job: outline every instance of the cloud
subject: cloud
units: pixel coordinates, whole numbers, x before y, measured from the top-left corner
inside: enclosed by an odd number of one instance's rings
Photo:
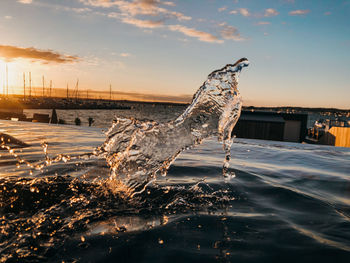
[[[174,6],[172,7],[176,6],[176,4],[172,2],[168,1],[163,2],[161,3],[168,6]]]
[[[67,10],[72,11],[78,13],[84,13],[92,11],[90,8],[67,8]]]
[[[220,12],[224,12],[223,11],[227,10],[227,8],[225,5],[224,7],[218,8],[219,13]]]
[[[266,21],[261,21],[255,24],[258,25],[268,25],[271,23]]]
[[[122,99],[138,101],[160,102],[164,102],[183,103],[190,103],[192,99],[193,95],[181,95],[175,96],[177,95],[150,94],[131,92],[113,91],[113,96],[118,97]],[[105,92],[107,97],[108,95],[109,97],[109,92]]]
[[[132,55],[129,53],[120,53],[120,56],[123,57],[129,57]]]
[[[239,8],[234,10],[233,10],[228,13],[233,14],[235,14],[233,15],[239,14],[245,17],[249,17],[254,16],[252,17],[260,18],[264,16],[265,17],[270,17],[279,15],[279,13],[276,9],[270,8],[264,9],[266,10],[262,13],[257,13],[253,14],[246,8]]]
[[[247,17],[251,16],[251,14],[247,8],[238,8],[240,9],[233,10],[228,13],[231,14],[238,14],[238,13],[242,15],[243,16]]]
[[[117,5],[117,3],[113,1],[107,0],[78,0],[82,3],[86,5],[88,5],[96,7],[102,7],[107,8],[112,7]]]
[[[269,9],[265,9],[265,10],[264,16],[267,17],[276,16],[280,13],[278,11],[272,8],[267,8]]]
[[[246,8],[239,8],[238,10],[241,15],[247,17],[251,15],[248,9]]]
[[[30,0],[18,0],[17,2],[24,4],[30,4],[34,1]]]
[[[122,5],[119,6],[120,9],[129,13],[132,15],[147,15],[156,16],[161,15],[159,14],[165,15],[168,17],[172,17],[176,18],[181,21],[182,20],[191,20],[191,17],[185,15],[179,12],[171,11],[164,8],[157,6],[161,3],[160,1],[150,0],[137,0],[139,1],[134,1],[130,3],[127,2]]]
[[[175,31],[183,33],[184,35],[192,37],[197,38],[201,41],[213,43],[223,43],[223,40],[221,40],[217,37],[209,33],[201,31],[195,29],[180,25],[171,25],[167,27],[172,31]]]
[[[240,41],[247,40],[241,36],[237,28],[234,27],[229,25],[224,25],[222,30],[220,32],[221,36],[225,39],[227,39],[236,41]]]
[[[3,17],[6,19],[9,19],[7,20],[14,18],[11,16],[7,15]]]
[[[168,8],[176,5],[172,2],[165,2],[158,0],[134,0],[130,1],[122,0],[78,0],[82,3],[91,7],[95,7],[111,9],[109,13],[103,11],[106,16],[116,19],[124,23],[148,30],[147,32],[153,32],[148,29],[164,28],[174,32],[179,32],[190,37],[196,38],[200,41],[212,43],[223,43],[225,38],[237,41],[245,40],[240,35],[236,28],[228,26],[223,27],[216,35],[183,25],[166,23],[166,20],[170,18],[174,18],[179,21],[191,20],[192,18],[179,12],[173,11],[168,9]],[[244,17],[250,15],[249,10],[242,8],[238,10]],[[219,9],[222,11],[226,10],[226,6]]]
[[[122,12],[130,14],[131,16],[142,15],[146,15],[155,16],[164,15],[167,17],[174,17],[181,21],[182,20],[190,20],[191,18],[179,12],[171,11],[165,8],[164,8],[157,6],[162,3],[160,1],[152,0],[138,0],[131,2],[123,1],[119,1],[117,5],[118,7]]]
[[[186,20],[191,20],[191,17],[185,15],[179,12],[172,11],[165,8],[160,5],[171,6],[175,6],[174,2],[162,2],[159,0],[135,0],[130,2],[123,0],[116,1],[106,0],[80,0],[83,4],[98,7],[105,7],[103,8],[117,7],[125,15],[132,16],[141,15],[158,16],[162,15],[168,18],[175,18],[181,21]]]
[[[289,11],[289,15],[295,16],[296,15],[305,15],[309,13],[311,11],[309,10],[295,10],[290,12]]]
[[[33,47],[27,48],[18,47],[14,46],[10,46],[0,45],[0,56],[8,61],[19,58],[29,59],[33,61],[40,61],[44,63],[72,63],[78,61],[79,57],[75,56],[65,55],[55,52],[51,50],[40,50]]]
[[[163,26],[164,22],[162,21],[143,20],[130,17],[124,17],[120,19],[122,22],[128,24],[133,25],[140,28],[158,28]]]
[[[164,22],[160,20],[156,21],[152,20],[148,20],[138,19],[131,16],[120,13],[112,12],[107,15],[108,17],[118,19],[124,23],[128,24],[133,25],[140,28],[150,28],[150,29],[162,27],[164,24]]]

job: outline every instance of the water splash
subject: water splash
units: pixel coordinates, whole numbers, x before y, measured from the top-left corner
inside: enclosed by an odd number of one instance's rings
[[[240,115],[242,105],[242,101],[237,87],[239,74],[243,68],[248,66],[249,62],[245,57],[233,64],[229,64],[219,70],[213,71],[195,94],[189,107],[175,120],[165,123],[160,123],[153,121],[142,122],[134,119],[128,119],[118,118],[106,134],[107,138],[103,145],[94,152],[101,157],[105,158],[112,171],[112,178],[123,181],[130,188],[143,191],[147,185],[155,179],[157,172],[165,176],[169,167],[175,159],[182,151],[200,143],[205,138],[216,136],[222,142],[225,153],[225,158],[223,168],[223,174],[227,177],[233,176],[228,173],[230,157],[230,150],[232,142],[231,133]]]
[[[59,176],[32,178],[0,178],[0,241],[0,262],[13,262],[44,261],[51,257],[66,240],[82,233],[89,236],[94,235],[103,235],[107,233],[118,235],[119,233],[152,228],[176,220],[177,217],[195,212],[214,213],[227,206],[235,199],[231,192],[216,185],[210,186],[203,182],[199,182],[192,186],[183,185],[173,186],[164,186],[158,185],[133,198],[125,198],[121,191],[113,192],[111,188],[105,185],[106,182],[91,182],[68,176]],[[112,227],[109,222],[113,222]]]
[[[117,118],[106,134],[107,138],[105,142],[93,152],[74,156],[61,154],[51,159],[48,153],[48,145],[45,141],[41,145],[45,159],[34,162],[30,162],[20,157],[10,145],[2,137],[1,148],[6,149],[17,161],[17,167],[24,165],[31,169],[29,173],[33,176],[33,170],[43,172],[44,168],[60,162],[73,162],[81,159],[97,157],[106,161],[111,170],[111,179],[109,183],[111,188],[119,189],[124,188],[127,196],[132,196],[143,191],[147,186],[155,180],[157,174],[160,173],[165,176],[169,167],[181,152],[198,144],[208,137],[217,136],[218,140],[222,142],[225,155],[223,167],[223,174],[227,180],[234,177],[234,173],[229,172],[230,151],[233,140],[231,133],[240,115],[242,105],[242,101],[237,87],[239,74],[243,68],[248,66],[249,62],[245,57],[233,64],[229,64],[224,67],[209,74],[207,79],[195,94],[189,107],[177,119],[164,123],[152,121],[140,121],[135,119]]]

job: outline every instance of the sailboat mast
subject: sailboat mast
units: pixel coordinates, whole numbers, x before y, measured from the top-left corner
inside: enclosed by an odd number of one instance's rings
[[[26,99],[25,94],[26,96],[26,90],[25,92],[26,87],[25,74],[24,72],[23,74],[23,84],[24,82],[23,89],[23,99],[24,101]]]
[[[8,98],[8,66],[6,63],[6,95]]]
[[[50,80],[50,86],[49,95],[51,99],[52,91],[52,80]]]
[[[45,80],[43,75],[42,77],[42,97],[44,97],[45,89]]]
[[[76,100],[78,100],[79,96],[78,92],[80,91],[78,91],[79,79],[77,79],[76,88]]]
[[[31,89],[32,81],[31,76],[31,72],[29,72],[29,96],[31,99]]]

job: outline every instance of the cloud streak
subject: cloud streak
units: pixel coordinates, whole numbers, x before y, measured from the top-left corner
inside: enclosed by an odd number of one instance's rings
[[[113,12],[112,12],[107,15],[107,16],[111,18],[117,19],[126,24],[128,24],[141,28],[151,29],[156,28],[162,27],[164,23],[162,20],[154,21],[156,20],[148,20],[138,19],[134,17],[130,16],[127,16],[119,13]]]
[[[174,32],[178,32],[190,37],[198,39],[199,41],[211,43],[222,43],[226,40],[242,41],[244,38],[240,36],[238,31],[235,27],[224,25],[216,35],[203,31],[197,30],[196,28],[178,24],[176,23],[172,24],[166,23],[167,19],[175,19],[179,21],[187,21],[192,19],[191,17],[187,16],[182,13],[170,10],[168,8],[176,5],[172,2],[165,2],[158,0],[135,0],[131,1],[119,0],[78,0],[82,3],[92,8],[103,8],[108,9],[109,14],[104,11],[105,16],[116,19],[123,23],[135,26],[139,28],[147,29],[163,28]],[[245,16],[251,16],[247,8],[241,8],[236,11]],[[227,8],[224,7],[219,10],[223,11]]]
[[[30,0],[18,0],[17,2],[24,4],[30,4],[34,1]]]
[[[289,11],[289,15],[295,16],[298,15],[305,15],[309,13],[311,11],[309,10],[295,10],[290,12]]]
[[[27,59],[34,61],[39,61],[43,63],[57,63],[61,64],[66,63],[72,63],[78,61],[80,57],[61,54],[57,52],[50,50],[40,50],[33,47],[25,48],[13,46],[0,45],[0,57],[5,59],[5,60],[9,61],[20,58]]]
[[[229,25],[224,25],[222,30],[220,31],[221,37],[225,39],[237,41],[242,41],[247,40],[241,36],[237,28],[234,27]]]
[[[143,101],[158,102],[167,102],[184,103],[190,103],[193,96],[191,95],[177,95],[179,96],[173,95],[154,94],[150,94],[131,92],[126,92],[116,91],[112,93],[114,96],[118,96],[124,99],[129,100]]]
[[[279,15],[279,13],[276,9],[270,8],[265,9],[263,13],[252,13],[246,8],[239,8],[234,10],[233,10],[229,12],[229,14],[233,14],[235,15],[239,14],[245,17],[270,17]]]
[[[120,56],[123,57],[129,57],[132,55],[129,53],[120,53]]]
[[[241,14],[241,15],[246,17],[251,16],[251,14],[247,8],[240,8],[236,10]]]
[[[224,7],[218,8],[218,12],[222,12],[228,9],[227,8],[225,5]]]
[[[180,32],[187,36],[196,38],[200,40],[201,41],[213,43],[223,43],[223,40],[222,40],[215,36],[209,33],[201,31],[195,29],[180,25],[171,25],[167,27],[172,31],[175,31]]]
[[[144,28],[158,28],[163,26],[163,21],[159,21],[145,20],[138,19],[131,17],[125,17],[121,19],[121,21],[127,24],[129,24],[133,25],[137,27]]]
[[[267,8],[269,9],[265,9],[265,10],[264,16],[267,17],[276,16],[280,13],[278,11],[272,8]]]
[[[159,0],[135,0],[131,2],[123,0],[116,1],[106,0],[80,0],[83,4],[96,7],[101,7],[106,8],[117,7],[121,11],[123,15],[131,16],[133,17],[137,15],[159,16],[163,16],[167,18],[175,18],[181,21],[187,20],[191,20],[191,17],[187,16],[182,13],[174,11],[168,10],[160,5],[167,6],[175,6],[174,2],[162,2]]]
[[[257,23],[255,24],[260,26],[261,25],[270,25],[270,22],[265,21],[261,21]]]

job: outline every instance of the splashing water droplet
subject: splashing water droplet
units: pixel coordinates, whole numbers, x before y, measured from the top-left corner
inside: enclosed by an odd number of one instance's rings
[[[222,142],[225,153],[225,158],[223,166],[223,173],[226,178],[231,178],[235,175],[228,172],[230,157],[230,151],[233,139],[231,133],[240,115],[242,105],[242,101],[237,87],[239,74],[243,68],[249,65],[248,59],[242,58],[234,64],[229,64],[222,68],[211,73],[203,84],[195,94],[189,107],[176,119],[167,123],[159,123],[152,121],[143,122],[133,119],[126,119],[118,118],[107,132],[107,138],[103,145],[93,151],[99,156],[105,158],[111,169],[111,179],[121,180],[127,187],[134,188],[138,192],[142,192],[147,184],[155,179],[157,172],[165,176],[168,169],[182,151],[202,142],[202,140],[216,135],[218,140]]]

